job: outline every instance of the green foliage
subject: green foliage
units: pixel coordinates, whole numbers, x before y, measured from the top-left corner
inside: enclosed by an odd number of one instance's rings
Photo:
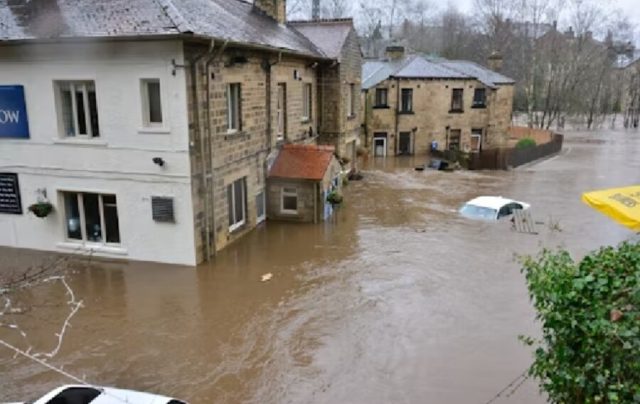
[[[515,147],[518,149],[523,149],[527,148],[534,147],[538,144],[536,142],[533,138],[527,137],[520,139],[517,143]]]
[[[48,216],[53,210],[54,209],[52,204],[48,202],[39,202],[29,206],[28,208],[36,217],[40,218],[44,218]]]
[[[336,191],[331,191],[327,196],[327,202],[328,202],[333,205],[338,205],[342,204],[343,200],[343,196],[339,193]]]
[[[548,396],[551,403],[639,403],[640,397],[640,244],[624,243],[617,248],[609,247],[590,254],[577,264],[566,251],[544,251],[536,258],[524,258],[523,267],[532,301],[537,312],[537,318],[542,323],[543,337],[540,342],[527,337],[521,338],[526,344],[537,345],[534,362],[529,373],[538,380],[541,388]]]

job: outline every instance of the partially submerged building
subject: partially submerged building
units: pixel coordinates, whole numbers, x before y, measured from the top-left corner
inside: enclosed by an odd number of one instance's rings
[[[360,121],[357,96],[360,91],[361,56],[351,20],[286,23],[284,0],[256,0],[254,4],[238,0],[136,0],[99,2],[87,0],[0,0],[0,241],[0,245],[63,252],[87,252],[100,256],[193,265],[205,260],[267,219],[269,169],[285,144],[330,144],[340,158],[353,156],[355,123]],[[52,209],[40,219],[27,210],[42,212]]]
[[[387,47],[386,57],[378,60],[367,60],[363,66],[363,96],[365,107],[363,126],[363,143],[374,156],[405,155],[427,152],[432,149],[445,150],[455,149],[470,152],[476,152],[482,149],[505,146],[508,138],[507,130],[511,122],[514,86],[514,81],[498,72],[468,61],[453,61],[406,54],[402,46]],[[499,55],[493,55],[492,62],[498,70],[500,62]]]

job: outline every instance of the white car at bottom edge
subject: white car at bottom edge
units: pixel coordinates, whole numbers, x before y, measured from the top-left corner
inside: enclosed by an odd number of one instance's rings
[[[186,402],[168,397],[142,392],[106,387],[97,387],[78,385],[66,385],[53,390],[36,400],[23,403],[12,403],[15,404],[187,404]]]

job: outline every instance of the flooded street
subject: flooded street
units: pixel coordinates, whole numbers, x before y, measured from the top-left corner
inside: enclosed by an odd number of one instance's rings
[[[640,137],[638,133],[568,134],[563,154],[538,164],[508,172],[416,172],[417,160],[400,158],[366,162],[363,182],[352,182],[346,190],[346,204],[329,223],[317,226],[270,223],[221,253],[213,263],[195,269],[149,264],[96,261],[70,278],[71,286],[85,305],[72,322],[59,355],[49,362],[92,383],[145,390],[174,396],[197,403],[485,403],[526,369],[531,362],[531,352],[518,341],[518,334],[536,335],[538,330],[515,254],[534,254],[542,247],[564,246],[577,256],[605,244],[617,244],[633,234],[580,202],[583,191],[640,183]],[[473,222],[460,218],[455,210],[465,201],[479,195],[500,195],[531,203],[534,220],[546,223],[538,226],[539,235],[514,233],[508,222],[494,223]],[[29,399],[69,380],[0,347],[0,401]],[[39,349],[51,349],[61,314],[49,305],[40,313],[27,314],[21,324]],[[47,259],[46,255],[1,249],[2,266],[34,264]],[[495,402],[544,403],[534,382],[528,380],[513,396]],[[52,285],[44,300],[63,301],[63,290]],[[0,337],[19,343],[10,330],[0,329]],[[261,283],[262,274],[273,273],[272,281]]]

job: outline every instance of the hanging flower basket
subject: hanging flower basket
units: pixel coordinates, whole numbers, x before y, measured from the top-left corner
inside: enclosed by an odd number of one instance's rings
[[[33,204],[28,208],[36,217],[40,218],[44,218],[48,216],[53,210],[53,205],[49,202],[40,202]]]
[[[334,206],[339,205],[343,203],[343,196],[337,192],[333,191],[328,194],[327,198],[327,202]]]

